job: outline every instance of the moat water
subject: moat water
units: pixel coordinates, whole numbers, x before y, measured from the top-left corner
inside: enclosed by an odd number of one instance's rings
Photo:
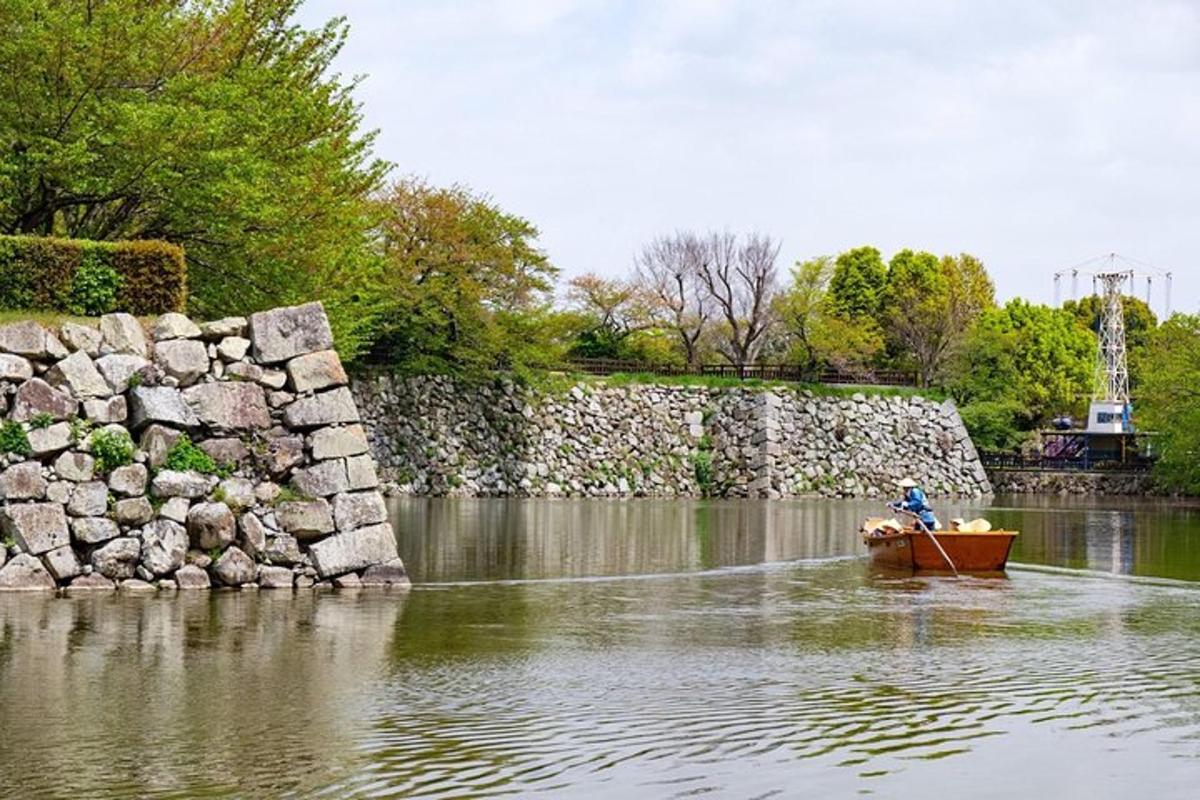
[[[879,504],[835,502],[396,500],[392,505],[401,550],[415,583],[411,593],[258,593],[51,598],[0,594],[0,797],[617,797],[974,796],[1193,797],[1200,782],[1200,507],[1180,504],[999,497],[991,508],[956,506],[939,509],[943,517],[984,515],[1021,533],[1007,578],[876,575],[854,531]]]

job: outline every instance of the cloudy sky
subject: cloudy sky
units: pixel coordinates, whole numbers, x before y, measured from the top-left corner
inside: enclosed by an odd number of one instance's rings
[[[309,0],[302,17],[308,23],[345,13],[352,30],[338,69],[367,76],[359,92],[369,126],[381,129],[378,152],[407,172],[441,183],[465,182],[540,226],[543,245],[565,273],[623,273],[642,241],[682,227],[764,231],[782,239],[785,262],[870,243],[888,254],[907,245],[940,253],[969,251],[985,259],[1002,298],[1017,294],[1051,300],[1053,271],[1111,250],[1175,272],[1173,307],[1193,311],[1200,307],[1200,270],[1193,266],[1200,233],[1200,4],[1090,0],[856,2],[728,0]]]

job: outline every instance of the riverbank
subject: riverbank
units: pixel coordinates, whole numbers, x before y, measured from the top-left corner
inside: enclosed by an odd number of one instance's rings
[[[442,377],[403,377],[382,373],[356,375],[351,384],[385,486],[389,493],[442,496],[699,497],[872,497],[894,493],[896,480],[907,473],[920,477],[932,495],[973,497],[991,493],[990,484],[954,404],[907,393],[842,392],[827,395],[781,386],[765,387],[579,383],[557,390],[520,387],[507,380],[475,385]]]

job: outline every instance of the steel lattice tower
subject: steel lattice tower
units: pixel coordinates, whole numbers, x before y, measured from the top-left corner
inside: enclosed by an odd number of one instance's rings
[[[1098,273],[1095,278],[1102,288],[1101,300],[1102,304],[1099,332],[1099,344],[1095,374],[1095,400],[1127,405],[1129,401],[1128,372],[1126,353],[1126,340],[1122,299],[1122,289],[1127,279],[1132,283],[1133,273],[1129,271]]]

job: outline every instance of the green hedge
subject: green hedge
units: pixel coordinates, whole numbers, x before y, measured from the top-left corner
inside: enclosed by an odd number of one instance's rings
[[[182,247],[155,240],[110,242],[0,235],[0,309],[50,310],[91,315],[119,310],[141,315],[148,315],[183,310],[187,295],[186,266]]]

